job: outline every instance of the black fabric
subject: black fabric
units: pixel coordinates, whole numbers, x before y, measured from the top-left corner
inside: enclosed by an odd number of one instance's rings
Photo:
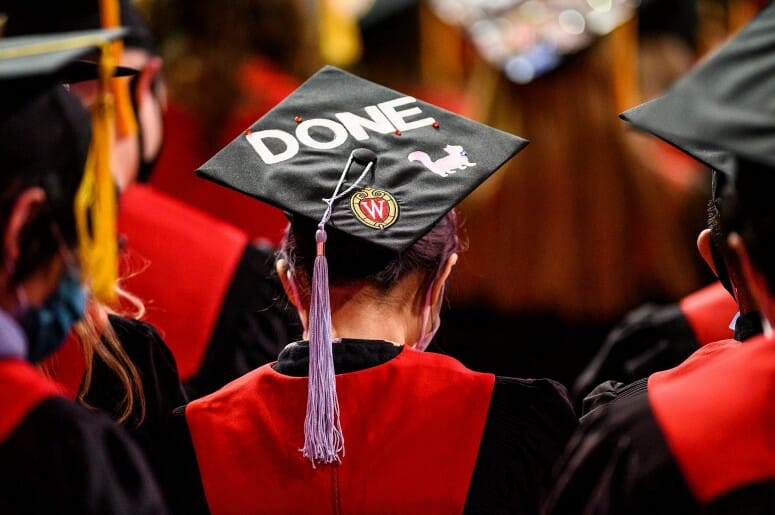
[[[286,297],[274,267],[274,250],[269,247],[251,244],[247,246],[240,260],[224,299],[223,304],[199,372],[184,385],[188,396],[192,400],[212,392],[236,378],[264,364],[274,361],[286,343],[300,338],[303,330],[295,308]]]
[[[763,331],[760,312],[750,312],[745,314],[741,314],[737,319],[734,331],[734,339],[742,342],[761,334]]]
[[[575,515],[579,514],[600,515],[762,515],[775,513],[775,481],[765,481],[743,486],[704,505],[700,504],[690,491],[672,455],[650,408],[647,395],[642,391],[628,398],[619,398],[608,406],[593,412],[582,421],[564,452],[554,483],[540,513],[544,515]]]
[[[81,407],[63,398],[52,398],[43,402],[33,410],[0,446],[0,514],[69,514],[154,515],[166,513],[161,495],[141,454],[134,446],[126,434],[106,417],[88,413]]]
[[[700,345],[679,305],[673,304],[663,306],[647,304],[629,313],[622,322],[611,331],[597,353],[575,381],[572,390],[572,397],[578,405],[597,386],[606,381],[612,381],[627,384],[650,375],[655,372],[675,367],[697,350]]]
[[[536,514],[543,493],[548,488],[552,469],[577,424],[564,387],[553,381],[545,379],[521,379],[497,377],[495,384],[476,463],[466,501],[465,514]]]
[[[352,372],[377,366],[384,363],[397,356],[404,348],[385,341],[347,339],[343,339],[332,346],[335,373],[339,374]],[[293,343],[286,346],[280,354],[277,363],[271,366],[277,372],[295,377],[304,377],[308,375],[309,361],[309,345],[307,341]]]
[[[626,399],[643,394],[648,390],[648,376],[628,384],[615,381],[605,381],[593,389],[582,401],[582,409],[580,413],[580,420],[584,420],[593,411],[607,404],[615,402],[621,402]]]
[[[172,410],[188,401],[181,385],[174,357],[154,327],[147,323],[110,314],[109,320],[124,350],[140,373],[145,401],[145,416],[140,420],[140,408],[137,403],[129,419],[124,423],[124,427],[136,441],[158,478],[169,467],[164,457],[166,443],[159,437],[167,431],[166,426],[171,423]],[[84,400],[87,405],[101,410],[117,418],[116,409],[124,395],[124,388],[115,373],[95,354],[92,372],[92,382]]]
[[[164,453],[166,460],[166,468],[159,476],[159,484],[166,498],[170,513],[177,515],[197,515],[210,513],[207,503],[192,440],[185,417],[185,405],[173,410],[173,420],[161,436],[160,441],[165,442]]]
[[[687,515],[701,512],[672,457],[650,409],[648,396],[641,394],[595,411],[582,423],[572,437],[558,468],[554,483],[540,513],[544,515],[655,515]]]

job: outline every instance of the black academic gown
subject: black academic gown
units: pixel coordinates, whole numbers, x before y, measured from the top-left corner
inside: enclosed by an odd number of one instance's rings
[[[556,459],[577,422],[563,387],[553,381],[504,378],[472,372],[449,357],[421,353],[380,341],[345,340],[333,346],[345,447],[341,465],[319,465],[317,470],[297,451],[302,443],[308,357],[307,343],[288,345],[275,364],[262,367],[209,396],[192,402],[178,411],[177,433],[170,437],[169,450],[181,473],[168,479],[165,485],[175,513],[231,513],[235,505],[250,513],[351,512],[387,512],[401,504],[408,512],[441,513],[534,513]],[[439,511],[437,502],[448,503],[445,511]],[[337,497],[326,493],[336,484]],[[370,478],[365,483],[360,470]],[[277,442],[269,435],[281,435]],[[446,437],[455,441],[447,446]]]
[[[95,414],[63,397],[59,386],[43,376],[28,363],[16,360],[1,360],[0,366],[0,514],[106,514],[147,515],[167,513],[160,492],[140,452],[124,431],[102,414]]]
[[[566,450],[557,479],[546,500],[542,514],[547,515],[574,514],[731,514],[775,514],[775,448],[772,444],[772,429],[775,422],[775,341],[759,337],[741,344],[732,342],[717,349],[723,354],[704,361],[683,373],[674,373],[667,379],[645,387],[635,388],[585,417]]]

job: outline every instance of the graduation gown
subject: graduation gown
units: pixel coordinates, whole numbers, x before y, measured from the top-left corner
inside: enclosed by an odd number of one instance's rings
[[[344,340],[333,345],[345,451],[341,464],[313,466],[298,452],[304,441],[303,431],[307,394],[308,343],[289,344],[275,364],[263,366],[212,394],[189,404],[180,412],[180,432],[171,447],[178,454],[174,459],[188,470],[189,477],[177,476],[175,488],[187,496],[169,495],[178,500],[173,507],[177,513],[399,513],[535,513],[540,493],[545,487],[550,470],[576,422],[563,387],[553,381],[503,378],[471,371],[452,358],[396,346],[384,341]]]
[[[301,328],[296,311],[287,300],[274,271],[274,249],[252,243],[245,232],[148,186],[132,185],[122,194],[118,228],[125,238],[123,267],[124,287],[146,303],[148,321],[158,328],[176,359],[181,379],[191,399],[211,392],[252,369],[274,360],[284,344],[300,336]]]
[[[15,359],[0,360],[0,514],[119,514],[134,515],[166,513],[160,493],[141,454],[122,430],[102,415],[94,414],[66,399],[60,386],[43,376],[29,363]]]
[[[648,388],[629,396],[619,398],[586,418],[572,439],[562,461],[563,467],[542,511],[545,515],[589,513],[600,514],[775,514],[775,448],[772,444],[772,428],[775,423],[775,341],[759,337],[741,344],[720,345],[711,355],[699,355],[697,361],[670,375],[649,383]]]
[[[144,322],[109,314],[108,319],[129,359],[134,363],[140,375],[146,412],[142,415],[139,403],[135,402],[133,410],[129,417],[122,425],[143,452],[157,478],[167,473],[170,465],[164,457],[164,443],[161,437],[167,429],[174,409],[188,400],[180,381],[174,357],[154,327]],[[85,360],[80,343],[71,335],[60,349],[44,361],[48,374],[63,386],[64,394],[74,400],[80,390],[86,368]],[[86,406],[103,412],[117,419],[120,414],[118,408],[124,393],[124,387],[116,375],[96,353],[92,363],[92,377],[89,389],[83,400]]]
[[[734,337],[729,325],[738,310],[735,300],[718,281],[685,297],[677,303],[663,306],[648,304],[633,311],[616,327],[609,334],[598,352],[577,378],[572,389],[572,397],[579,401],[589,394],[595,387],[605,381],[610,380],[627,384],[659,371],[675,367],[704,344]],[[753,330],[757,335],[761,330],[757,316],[737,320],[743,331]]]
[[[755,337],[761,333],[760,315],[756,312],[750,312],[738,317],[733,338],[705,344],[676,366],[655,372],[650,375],[628,383],[613,380],[603,381],[581,400],[580,417],[584,418],[592,411],[622,396],[630,396],[638,391],[665,380],[682,375],[700,366],[707,360],[716,358],[719,354],[729,349],[738,347],[742,342]]]

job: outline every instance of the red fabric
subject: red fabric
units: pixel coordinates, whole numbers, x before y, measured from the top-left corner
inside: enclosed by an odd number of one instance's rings
[[[240,259],[248,242],[248,237],[243,231],[147,186],[133,185],[122,194],[119,215],[119,231],[127,238],[121,273],[125,289],[146,302],[147,320],[159,330],[176,359],[181,380],[186,381],[199,371],[226,293]]]
[[[672,380],[649,384],[649,398],[654,415],[687,482],[697,499],[706,503],[741,486],[763,480],[775,480],[775,357],[775,341],[759,337],[727,350],[722,359],[707,360],[704,364]]]
[[[648,379],[648,389],[657,387],[664,382],[674,380],[681,376],[685,375],[703,366],[710,360],[717,359],[722,353],[736,349],[741,345],[741,342],[733,339],[728,339],[706,344],[696,351],[679,365],[674,368],[654,373]]]
[[[194,170],[206,162],[216,151],[241,133],[298,87],[299,81],[279,71],[264,60],[254,59],[245,64],[239,72],[238,82],[241,90],[241,102],[224,127],[217,145],[206,145],[201,122],[171,99],[165,116],[164,131],[165,138],[164,145],[151,179],[151,184],[170,195],[207,212],[246,231],[253,238],[264,238],[277,245],[281,239],[288,221],[281,210],[232,190],[195,176]]]
[[[5,441],[32,410],[47,398],[62,395],[61,387],[51,380],[45,377],[31,365],[25,361],[13,359],[0,360],[0,443]]]
[[[42,361],[42,366],[47,372],[50,377],[58,382],[66,391],[68,397],[74,400],[77,396],[86,371],[86,362],[82,347],[74,332],[71,332],[61,347]]]
[[[723,287],[720,282],[716,282],[685,297],[680,302],[680,306],[698,340],[701,345],[733,337],[733,332],[728,326],[738,311],[738,307],[734,298]]]
[[[196,452],[207,500],[213,514],[262,513],[462,513],[474,467],[494,384],[494,375],[472,372],[450,357],[404,349],[397,357],[379,366],[336,376],[346,453],[340,465],[319,465],[315,470],[299,451],[304,441],[303,429],[307,395],[307,377],[297,378],[281,375],[266,365],[231,383],[218,392],[187,405],[186,415]]]

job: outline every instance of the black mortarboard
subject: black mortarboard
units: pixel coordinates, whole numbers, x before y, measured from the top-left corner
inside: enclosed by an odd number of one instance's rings
[[[109,168],[110,139],[108,135],[112,125],[113,105],[106,84],[114,72],[112,60],[106,58],[110,44],[125,33],[125,29],[117,28],[1,39],[0,44],[0,117],[6,121],[21,117],[28,105],[33,106],[49,96],[59,95],[61,104],[71,105],[74,101],[82,110],[79,99],[66,94],[64,87],[56,85],[73,78],[71,64],[86,54],[103,54],[100,63],[94,63],[92,76],[80,77],[98,79],[100,84],[99,104],[103,107],[93,110],[92,127],[86,120],[82,126],[72,123],[71,132],[88,131],[93,127],[95,136],[91,152],[92,158],[85,170],[81,169],[77,177],[86,175],[75,201],[82,264],[95,294],[100,298],[111,299],[117,266],[115,248],[115,192]],[[40,146],[46,147],[46,152],[59,152],[53,145],[22,145],[18,152],[19,160],[28,159],[34,164]],[[38,119],[32,130],[45,133],[54,130],[52,125]],[[72,201],[71,188],[64,188],[63,199]],[[28,131],[27,118],[21,118],[19,123]],[[73,215],[71,207],[68,217]]]
[[[121,37],[125,32],[123,28],[72,32],[62,34],[49,34],[12,37],[0,39],[0,110],[4,113],[23,104],[24,99],[33,97],[57,83],[75,82],[97,78],[97,63],[80,59],[84,56],[95,53],[100,46]],[[122,68],[118,74],[125,75],[129,69]]]
[[[358,149],[344,184],[346,189],[363,173],[369,155],[376,156],[376,162],[354,190],[334,204],[329,227],[398,252],[412,245],[442,217],[506,161],[526,145],[525,140],[478,123],[432,105],[329,66],[320,71],[197,170],[198,174],[278,207],[289,213],[319,221],[327,208],[322,199],[331,197],[351,153]]]
[[[318,222],[317,245],[310,296],[309,337],[309,384],[303,453],[313,464],[340,461],[339,453],[344,450],[332,357],[328,265],[325,256],[326,229],[334,228],[347,235],[399,254],[414,243],[469,193],[528,143],[523,139],[486,126],[329,66],[322,69],[196,171],[202,176],[279,207],[294,216]]]
[[[731,40],[672,86],[664,96],[624,112],[621,117],[638,128],[654,134],[699,159],[715,169],[731,173],[729,167],[741,158],[775,168],[775,2],[765,8]]]
[[[69,93],[61,82],[73,79],[71,65],[84,55],[94,51],[123,34],[123,29],[114,29],[52,35],[0,39],[0,161],[3,172],[0,182],[4,191],[9,187],[41,186],[46,190],[51,219],[56,221],[62,237],[69,242],[77,240],[73,207],[75,195],[82,178],[92,134],[89,114],[77,97]],[[84,80],[96,78],[97,67],[93,64],[78,72]],[[29,263],[18,263],[17,275],[24,276]],[[56,250],[57,241],[40,244],[51,246],[50,251]]]
[[[4,36],[16,36],[32,34],[46,34],[97,29],[103,26],[101,18],[100,0],[75,0],[59,1],[55,0],[40,2],[33,0],[0,0],[0,12],[8,16],[2,32]],[[123,40],[125,47],[142,48],[154,54],[158,53],[151,32],[140,13],[130,0],[119,0],[118,5],[121,25],[127,27],[128,31]]]

